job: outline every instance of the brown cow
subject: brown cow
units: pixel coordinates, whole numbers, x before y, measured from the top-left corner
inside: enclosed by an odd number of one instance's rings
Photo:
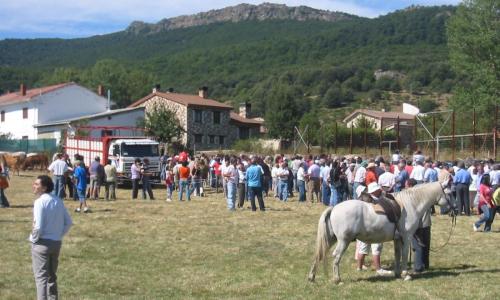
[[[3,154],[5,158],[7,164],[12,173],[17,173],[17,175],[19,175],[19,171],[25,160],[26,156],[24,152],[19,152],[17,153],[5,153]]]
[[[21,168],[23,171],[29,169],[34,171],[37,167],[38,168],[43,171],[46,171],[48,166],[48,159],[46,155],[44,154],[36,154],[28,156],[27,156]]]

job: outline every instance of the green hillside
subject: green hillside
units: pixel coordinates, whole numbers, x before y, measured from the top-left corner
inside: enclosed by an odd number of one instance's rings
[[[379,103],[389,91],[409,90],[445,93],[453,87],[455,80],[448,64],[445,21],[456,10],[453,6],[413,8],[392,13],[375,19],[357,18],[336,22],[276,20],[272,21],[248,21],[236,23],[220,23],[143,35],[125,31],[107,35],[68,40],[58,39],[8,40],[0,41],[0,92],[17,89],[21,80],[32,86],[38,86],[62,81],[73,80],[94,89],[100,83],[111,89],[114,100],[122,107],[148,93],[153,85],[159,83],[165,89],[171,87],[180,92],[194,93],[201,86],[209,86],[211,98],[234,102],[251,101],[257,113],[264,115],[275,90],[286,89],[293,95],[299,111],[308,111],[313,107],[332,108],[353,105],[363,99]],[[397,71],[400,77],[375,80],[373,73],[377,69]]]

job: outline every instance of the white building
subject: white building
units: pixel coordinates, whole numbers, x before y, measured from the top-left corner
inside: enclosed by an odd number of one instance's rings
[[[138,129],[138,122],[145,117],[144,107],[135,107],[133,108],[127,108],[111,110],[95,114],[77,117],[69,119],[51,122],[47,122],[42,124],[36,124],[33,126],[37,129],[39,138],[56,138],[58,143],[60,138],[59,133],[64,130],[71,135],[76,134],[78,130],[84,132],[90,137],[96,138],[113,135],[120,136],[135,136],[145,134],[142,130]]]
[[[40,138],[38,128],[34,125],[49,123],[108,111],[108,100],[103,95],[101,85],[99,88],[100,95],[88,89],[73,83],[64,83],[60,84],[27,90],[25,85],[21,84],[20,91],[6,94],[0,96],[0,133],[11,133],[14,139],[35,139]],[[53,132],[51,136],[44,135],[43,138],[60,138],[60,132]]]

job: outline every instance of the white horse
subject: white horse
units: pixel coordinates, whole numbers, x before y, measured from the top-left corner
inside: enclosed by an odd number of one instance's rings
[[[437,204],[441,206],[450,205],[448,194],[448,179],[443,184],[437,182],[419,185],[401,192],[394,194],[397,201],[402,204],[401,217],[397,224],[391,223],[385,215],[377,214],[371,204],[363,201],[355,200],[345,201],[334,207],[327,208],[322,214],[319,220],[315,256],[308,278],[310,281],[314,281],[318,265],[322,261],[327,265],[327,252],[333,244],[337,242],[333,255],[334,259],[333,266],[333,279],[336,284],[341,282],[339,267],[341,259],[349,244],[357,239],[367,243],[379,243],[393,240],[395,251],[395,266],[394,273],[396,277],[403,276],[405,280],[410,280],[411,276],[407,273],[410,239],[414,234],[424,213],[429,210],[432,205]],[[400,268],[401,255],[402,257],[402,274]],[[395,234],[397,228],[398,234]]]

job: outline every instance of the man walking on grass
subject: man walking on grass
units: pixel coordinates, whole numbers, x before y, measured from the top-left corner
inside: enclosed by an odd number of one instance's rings
[[[38,198],[34,201],[33,216],[33,228],[31,233],[29,239],[32,244],[32,265],[36,286],[38,300],[53,299],[58,299],[57,277],[56,274],[57,270],[62,238],[69,230],[72,224],[72,221],[61,199],[55,195],[51,194],[54,188],[51,178],[45,175],[40,175],[33,184],[33,192]]]

